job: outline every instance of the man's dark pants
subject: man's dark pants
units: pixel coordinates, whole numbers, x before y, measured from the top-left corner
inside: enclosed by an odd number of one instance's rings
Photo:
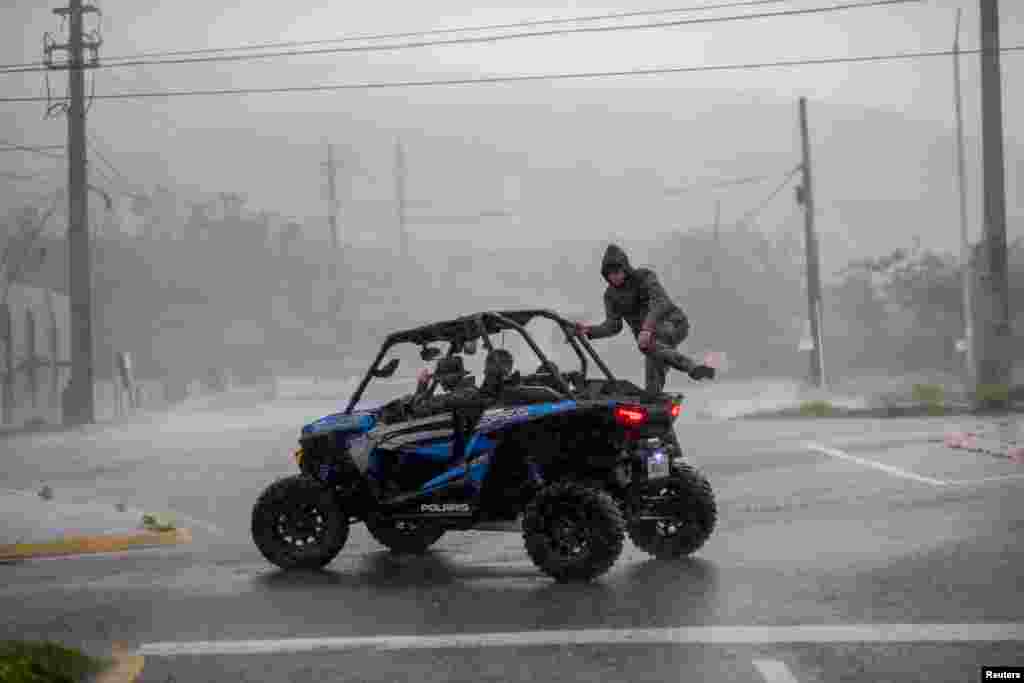
[[[667,372],[670,367],[686,374],[696,365],[693,361],[675,348],[688,336],[689,328],[688,320],[678,321],[664,321],[657,325],[654,336],[652,349],[644,353],[645,359],[646,389],[649,392],[659,393],[663,391],[666,380]],[[669,430],[668,441],[677,447],[681,448],[674,428]]]
[[[644,353],[645,359],[646,391],[654,393],[659,393],[663,391],[666,381],[668,369],[672,368],[687,374],[695,365],[693,361],[676,349],[688,335],[689,325],[685,319],[681,321],[663,321],[657,325],[652,342],[653,347]]]

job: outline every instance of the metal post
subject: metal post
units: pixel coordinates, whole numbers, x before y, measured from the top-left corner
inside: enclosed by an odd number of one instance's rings
[[[0,304],[0,327],[2,327],[2,334],[4,349],[4,368],[5,372],[3,383],[3,422],[8,425],[14,422],[15,386],[16,374],[13,338],[13,318],[10,307],[6,302]]]
[[[715,291],[714,296],[717,297],[720,287],[720,275],[719,268],[722,262],[723,255],[722,251],[720,229],[720,200],[716,200],[715,209],[714,235],[715,249],[715,260],[712,264],[712,270],[713,284]]]
[[[986,309],[992,312],[981,337],[982,344],[978,359],[977,377],[979,385],[1006,386],[1010,384],[1011,365],[1009,359],[1011,332],[1009,310],[1003,144],[1003,129],[1001,91],[1002,85],[1000,69],[998,0],[980,0],[982,43],[981,68],[984,205],[984,234],[987,256],[987,272],[983,274],[982,285],[990,304]]]
[[[406,169],[404,149],[401,141],[399,138],[396,142],[395,159],[395,184],[400,250],[401,257],[404,261],[408,255],[408,239],[406,223],[406,198],[405,194],[406,176]]]
[[[957,163],[959,192],[962,292],[962,306],[964,325],[965,357],[964,370],[964,386],[966,391],[973,381],[975,368],[975,348],[971,288],[971,261],[967,217],[965,162],[960,67],[960,49],[959,42],[961,15],[961,10],[957,9],[957,16],[953,59],[954,69],[955,111],[957,130]]]
[[[336,176],[336,169],[333,154],[333,145],[327,143],[327,164],[326,164],[328,179],[329,207],[329,221],[332,249],[336,251],[339,245],[337,217]]]
[[[802,162],[803,181],[799,195],[805,211],[805,237],[807,268],[808,317],[810,322],[813,347],[811,354],[810,375],[812,384],[821,388],[825,381],[822,360],[822,316],[818,245],[814,223],[814,205],[806,99],[801,97],[799,101],[800,128],[802,143]]]

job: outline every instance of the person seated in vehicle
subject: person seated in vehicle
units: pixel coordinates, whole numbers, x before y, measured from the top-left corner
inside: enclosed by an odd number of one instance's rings
[[[432,397],[427,395],[430,391],[431,380],[436,378],[439,386],[449,393],[460,389],[475,388],[475,380],[465,368],[462,356],[454,355],[438,360],[434,373],[424,368],[418,375],[418,380],[415,394],[419,396]]]
[[[457,407],[472,406],[478,401],[480,392],[473,377],[465,368],[462,356],[456,355],[438,360],[434,374],[424,369],[419,373],[417,388],[410,402],[410,406],[414,417],[424,417],[451,411]],[[431,385],[435,388],[439,385],[446,393],[434,396]],[[436,378],[436,385],[431,381]]]
[[[517,384],[521,379],[519,373],[514,370],[514,358],[508,350],[499,348],[490,351],[485,359],[484,380],[480,388],[481,394],[487,398],[496,399],[500,396],[502,389],[507,386]]]

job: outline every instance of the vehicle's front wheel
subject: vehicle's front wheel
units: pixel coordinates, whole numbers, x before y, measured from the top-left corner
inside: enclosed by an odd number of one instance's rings
[[[592,580],[608,571],[621,554],[625,536],[625,522],[618,504],[606,491],[571,483],[558,483],[543,488],[525,510],[522,524],[527,553],[537,567],[560,582]]]
[[[311,569],[326,566],[336,557],[346,543],[349,533],[348,519],[329,491],[313,478],[303,475],[295,475],[274,482],[263,492],[253,509],[251,531],[255,544],[267,560],[284,569]]]
[[[717,520],[717,508],[711,485],[705,477],[691,466],[683,464],[676,467],[667,482],[648,492],[650,498],[638,507],[643,515],[663,518],[655,520],[631,520],[628,527],[631,540],[640,549],[660,559],[677,559],[690,555],[703,546],[714,530]]]
[[[410,520],[388,520],[371,516],[366,519],[366,525],[369,532],[376,541],[396,553],[403,554],[422,554],[445,534],[445,530],[436,525]]]

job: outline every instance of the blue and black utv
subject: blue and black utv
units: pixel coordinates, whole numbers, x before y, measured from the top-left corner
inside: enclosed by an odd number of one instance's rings
[[[272,563],[285,569],[323,567],[334,559],[348,539],[350,524],[364,522],[374,538],[395,552],[422,553],[446,532],[487,528],[520,520],[526,551],[538,568],[559,581],[589,581],[608,571],[620,555],[627,532],[635,546],[659,558],[681,558],[697,551],[708,539],[716,524],[716,505],[708,480],[683,458],[673,426],[682,406],[681,394],[650,394],[631,382],[616,379],[585,338],[578,335],[572,323],[549,310],[515,310],[478,313],[389,335],[343,412],[325,417],[303,427],[295,457],[301,473],[275,482],[262,493],[252,512],[252,535],[260,551]],[[374,407],[356,410],[370,382],[393,377],[400,359],[386,357],[401,345],[418,345],[423,362],[437,361],[437,371],[413,392]],[[531,322],[546,319],[579,362],[580,369],[564,373],[545,355],[527,329]],[[506,348],[497,348],[492,336],[517,333],[541,363],[529,376],[512,370],[514,359]],[[463,357],[475,355],[480,345],[487,351],[481,386],[464,371]],[[604,377],[587,378],[591,360]],[[439,396],[438,384],[449,391]]]

